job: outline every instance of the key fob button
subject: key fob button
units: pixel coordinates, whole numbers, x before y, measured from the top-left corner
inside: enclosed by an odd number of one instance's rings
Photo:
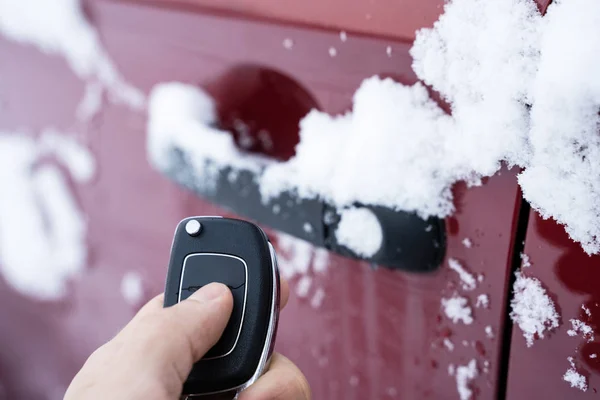
[[[246,284],[247,267],[245,261],[238,257],[225,254],[199,253],[187,255],[184,261],[182,272],[181,289],[179,301],[183,300],[196,290],[203,286],[212,282],[219,282],[229,286],[230,289],[236,289]]]
[[[208,359],[222,357],[231,353],[237,343],[241,330],[245,308],[246,292],[247,266],[244,260],[238,257],[226,254],[200,253],[187,255],[184,261],[178,301],[184,300],[201,287],[212,282],[219,282],[228,286],[231,290],[234,301],[233,311],[227,326],[220,340],[206,354],[202,359]]]

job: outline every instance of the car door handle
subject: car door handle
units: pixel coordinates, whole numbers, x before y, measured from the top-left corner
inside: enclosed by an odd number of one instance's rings
[[[216,117],[181,115],[190,119],[185,125],[194,124],[195,133],[210,131],[225,140],[201,140],[196,139],[158,141],[165,134],[176,134],[178,122],[177,110],[198,111],[195,107],[176,106],[151,100],[150,105],[149,142],[150,158],[156,168],[171,179],[202,197],[234,213],[345,256],[366,261],[392,269],[415,272],[430,272],[436,270],[443,262],[446,246],[445,220],[437,218],[422,219],[418,215],[371,204],[356,204],[350,210],[368,214],[376,226],[377,234],[381,239],[378,248],[359,249],[349,244],[340,233],[341,228],[360,242],[373,242],[373,229],[367,229],[358,222],[355,227],[343,222],[348,210],[340,210],[320,198],[301,198],[293,188],[265,201],[261,195],[258,181],[266,165],[282,161],[255,156],[250,153],[240,153],[244,159],[256,157],[257,163],[252,168],[224,164],[222,157],[224,142],[228,142],[228,132],[233,136],[234,132],[230,129],[220,127]],[[164,121],[155,121],[152,113],[154,108],[171,110]],[[196,170],[200,164],[203,171],[210,171],[210,178],[197,176]],[[211,101],[205,93],[198,91],[199,101]],[[278,118],[275,111],[266,118]],[[281,82],[274,82],[276,86],[281,87]],[[165,99],[175,97],[170,93]],[[230,145],[235,146],[232,138]]]

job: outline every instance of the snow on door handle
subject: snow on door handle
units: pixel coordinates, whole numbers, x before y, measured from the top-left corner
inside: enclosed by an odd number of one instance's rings
[[[423,219],[413,213],[398,211],[375,205],[359,204],[339,209],[317,197],[302,197],[293,187],[267,198],[261,193],[260,178],[266,168],[278,162],[274,159],[245,152],[235,144],[232,133],[219,127],[215,104],[210,96],[196,87],[177,83],[156,85],[150,96],[148,134],[149,159],[155,168],[171,179],[202,197],[239,215],[351,258],[365,260],[388,268],[414,272],[428,272],[436,270],[443,261],[446,245],[444,220],[437,218]]]

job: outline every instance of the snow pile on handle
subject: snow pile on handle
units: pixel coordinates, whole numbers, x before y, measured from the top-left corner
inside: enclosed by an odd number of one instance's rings
[[[192,86],[175,82],[157,84],[151,91],[149,101],[148,138],[147,142],[149,159],[155,167],[165,170],[171,167],[174,149],[185,149],[190,156],[186,161],[190,163],[194,171],[194,183],[208,189],[213,186],[220,171],[224,168],[229,167],[239,170],[248,170],[256,172],[260,172],[265,162],[261,158],[244,153],[237,148],[231,135],[214,127],[217,119],[216,108],[213,99],[205,92]]]
[[[351,249],[361,256],[370,257],[378,252],[383,241],[383,232],[380,224],[374,213],[368,209],[364,208],[349,208],[341,211],[340,220],[338,227],[335,233],[338,243]]]
[[[476,186],[485,177],[494,175],[503,163],[524,168],[518,179],[525,197],[543,217],[552,217],[565,226],[568,234],[590,254],[600,252],[600,115],[600,75],[596,72],[600,59],[600,2],[593,0],[554,1],[545,17],[541,15],[534,0],[450,0],[433,28],[418,31],[411,53],[414,59],[413,69],[421,80],[440,93],[451,108],[450,116],[432,99],[423,84],[405,85],[377,77],[367,78],[354,94],[352,112],[334,116],[313,109],[300,123],[300,137],[295,156],[286,162],[269,164],[259,175],[261,193],[265,202],[284,191],[294,191],[302,198],[321,198],[341,209],[360,204],[372,204],[415,213],[423,217],[446,217],[454,211],[451,186],[460,180]],[[235,163],[244,158],[229,145],[204,132],[185,141],[195,157],[218,158],[223,153],[227,162]],[[167,111],[152,107],[151,120]],[[182,134],[165,128],[162,133],[172,135]],[[181,90],[181,99],[195,100]],[[151,123],[149,130],[152,141],[156,133]],[[181,118],[194,119],[193,115],[178,113]]]
[[[51,1],[41,0],[0,0],[0,33],[12,40],[26,44],[33,44],[45,53],[62,55],[67,61],[71,68],[80,78],[93,81],[105,88],[116,102],[123,103],[135,109],[142,109],[145,100],[143,93],[136,88],[127,83],[119,73],[101,44],[97,33],[94,28],[86,19],[79,0],[55,0]],[[87,109],[78,113],[82,119],[89,118],[94,112],[94,105],[87,92]],[[99,97],[101,93],[96,92],[95,97]]]
[[[514,297],[511,301],[511,311],[510,316],[514,323],[516,323],[522,331],[528,347],[533,345],[534,339],[539,338],[544,338],[546,332],[559,326],[559,316],[556,310],[554,303],[541,285],[540,281],[534,278],[524,276],[521,272],[516,272],[516,280],[513,286]]]
[[[352,113],[333,117],[317,111],[310,112],[300,123],[300,141],[296,148],[296,155],[287,162],[270,166],[261,178],[261,192],[267,199],[286,190],[297,191],[300,197],[321,197],[340,208],[359,203],[380,205],[398,209],[417,212],[424,217],[431,215],[446,215],[452,212],[453,208],[449,182],[456,180],[455,168],[444,161],[444,135],[450,126],[450,118],[429,97],[424,85],[403,86],[391,80],[373,77],[364,81],[354,96],[354,108]]]

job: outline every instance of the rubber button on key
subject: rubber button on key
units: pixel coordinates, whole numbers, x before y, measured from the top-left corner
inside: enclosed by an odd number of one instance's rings
[[[205,355],[204,359],[221,357],[227,355],[235,348],[243,322],[244,306],[246,294],[246,264],[241,258],[224,254],[195,253],[187,256],[184,261],[181,280],[179,301],[184,300],[201,287],[212,282],[219,282],[228,286],[231,290],[234,301],[233,311],[228,324],[220,340]]]

